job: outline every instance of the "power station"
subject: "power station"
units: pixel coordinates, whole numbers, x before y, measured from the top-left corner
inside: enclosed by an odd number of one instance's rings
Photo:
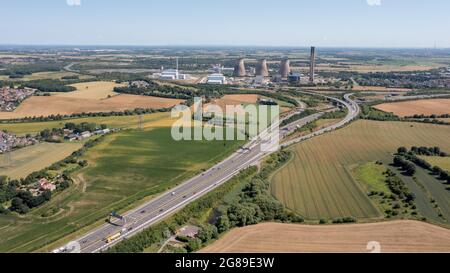
[[[297,85],[301,83],[302,74],[298,72],[293,72],[291,68],[291,60],[286,56],[280,60],[278,71],[275,73],[271,79],[269,79],[270,76],[267,59],[263,58],[258,61],[255,66],[250,67],[248,74],[245,65],[244,59],[242,58],[238,60],[233,73],[234,77],[254,77],[253,83],[256,85],[262,85],[270,83],[286,83],[293,84]],[[315,83],[316,64],[317,54],[316,47],[312,46],[310,52],[309,77],[309,81],[312,85]],[[240,82],[247,80],[245,79],[241,79]],[[247,79],[248,83],[251,79]]]

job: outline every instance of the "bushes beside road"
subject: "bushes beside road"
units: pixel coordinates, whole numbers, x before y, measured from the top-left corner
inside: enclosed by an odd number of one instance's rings
[[[283,127],[296,121],[306,117],[317,113],[317,111],[309,109],[306,110],[298,114],[296,114],[287,119],[283,120],[280,125],[280,127]]]

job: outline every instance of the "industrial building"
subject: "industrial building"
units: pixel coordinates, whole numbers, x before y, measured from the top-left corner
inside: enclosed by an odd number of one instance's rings
[[[301,79],[301,74],[299,73],[290,73],[288,76],[288,82],[291,84],[299,84]]]
[[[269,81],[269,79],[268,78],[261,75],[257,75],[254,79],[254,84],[259,85],[264,85],[268,83]]]
[[[227,83],[226,78],[223,74],[217,73],[213,74],[212,74],[207,77],[207,83],[210,84],[220,84],[222,85]]]
[[[178,57],[176,60],[176,69],[169,69],[165,70],[162,68],[164,70],[162,70],[159,78],[162,80],[186,80],[187,78],[188,77],[184,74],[179,73],[179,69],[178,68],[179,65],[178,61]]]

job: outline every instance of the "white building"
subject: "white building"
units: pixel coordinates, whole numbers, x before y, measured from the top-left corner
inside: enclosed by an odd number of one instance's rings
[[[162,69],[160,77],[161,80],[185,80],[187,79],[187,75],[184,74],[180,74],[178,68],[178,57],[176,60],[176,69],[169,69],[163,70],[163,66]]]
[[[212,74],[208,76],[207,81],[208,84],[220,84],[222,85],[228,83],[226,82],[226,78],[223,74],[215,73],[217,74]]]
[[[268,79],[263,76],[256,76],[254,80],[254,83],[258,85],[263,85],[268,83]]]

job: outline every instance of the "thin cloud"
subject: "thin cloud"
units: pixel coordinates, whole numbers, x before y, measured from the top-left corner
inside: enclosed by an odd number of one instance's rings
[[[371,6],[380,6],[382,3],[382,1],[380,0],[366,0],[368,5]]]
[[[67,5],[72,6],[81,6],[81,0],[66,0]]]

